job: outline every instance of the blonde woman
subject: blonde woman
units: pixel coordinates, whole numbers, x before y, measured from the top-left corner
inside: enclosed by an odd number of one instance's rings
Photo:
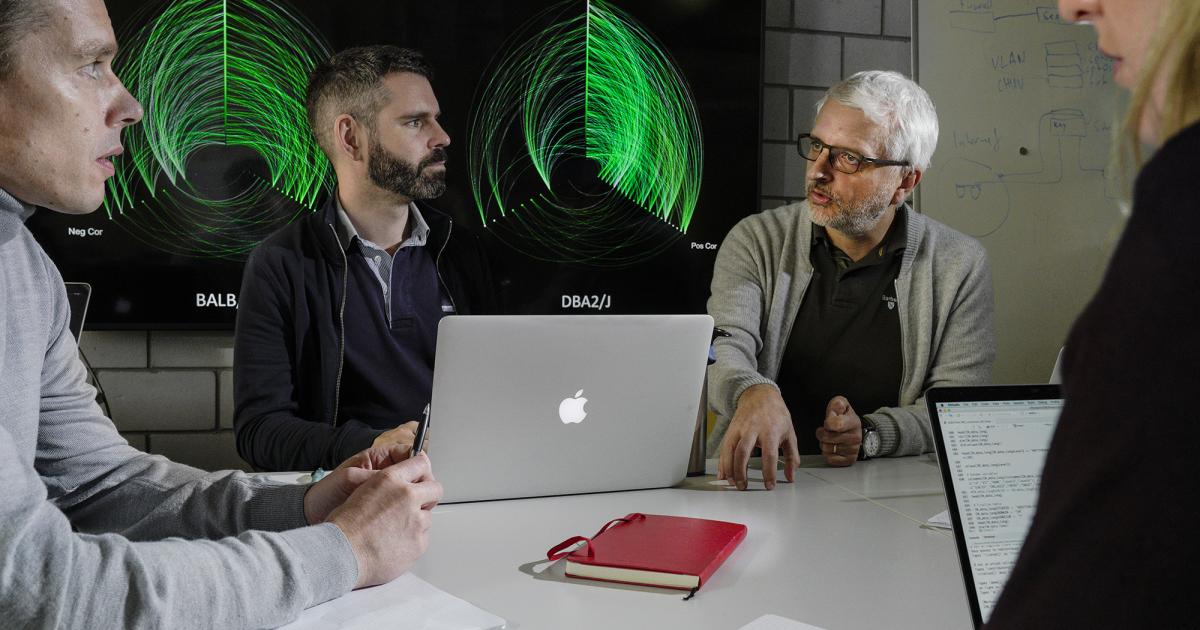
[[[1067,342],[1064,367],[1065,406],[1047,458],[1036,515],[1019,558],[988,623],[988,628],[1172,628],[1197,626],[1190,580],[1200,562],[1200,512],[1191,500],[1200,477],[1200,293],[1200,43],[1200,3],[1196,0],[1059,0],[1063,19],[1090,22],[1098,32],[1100,50],[1113,59],[1114,81],[1133,92],[1125,129],[1126,152],[1140,168],[1135,182],[1133,212],[1098,292],[1075,324]]]

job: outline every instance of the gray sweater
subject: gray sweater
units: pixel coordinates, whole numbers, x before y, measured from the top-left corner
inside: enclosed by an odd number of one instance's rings
[[[901,406],[857,411],[878,426],[883,455],[909,455],[933,451],[933,441],[923,397],[926,390],[935,386],[984,384],[989,381],[995,356],[993,288],[985,250],[979,242],[909,209],[907,243],[896,283],[904,369],[898,398]],[[812,226],[807,201],[752,215],[735,225],[718,250],[708,309],[716,324],[733,335],[716,341],[717,361],[709,369],[709,403],[717,414],[717,423],[709,439],[709,452],[715,454],[744,389],[757,384],[773,384],[778,374],[792,327],[813,273],[810,257]]]
[[[303,513],[304,486],[265,485],[237,472],[207,473],[132,449],[97,406],[68,327],[69,309],[59,273],[22,223],[33,212],[0,189],[0,478],[5,486],[0,495],[0,626],[23,628],[231,628],[276,626],[296,618],[301,610],[348,592],[357,580],[357,564],[346,537],[332,523],[307,527]]]

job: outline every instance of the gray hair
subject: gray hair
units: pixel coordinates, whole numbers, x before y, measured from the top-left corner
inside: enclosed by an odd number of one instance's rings
[[[347,49],[335,54],[328,60],[316,66],[310,76],[305,105],[310,126],[318,143],[327,155],[332,155],[331,140],[328,136],[327,122],[330,116],[347,112],[373,132],[377,114],[387,102],[387,94],[382,85],[383,78],[394,73],[413,73],[432,80],[433,70],[419,51],[388,45],[374,45]]]
[[[909,161],[917,170],[927,170],[938,139],[938,121],[935,108],[927,93],[915,82],[899,73],[891,71],[860,71],[831,87],[815,106],[816,114],[831,96],[840,104],[863,111],[867,118],[884,128],[886,133],[885,147],[886,159]]]
[[[50,11],[43,0],[0,0],[0,79],[6,79],[14,68],[16,57],[14,50],[17,43],[26,36],[44,27],[50,19]]]

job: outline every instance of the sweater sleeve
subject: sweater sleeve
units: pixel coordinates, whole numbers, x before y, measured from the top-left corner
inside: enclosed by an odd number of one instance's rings
[[[4,594],[5,624],[26,627],[251,627],[285,623],[307,607],[346,593],[357,580],[357,563],[342,531],[332,525],[306,526],[303,511],[304,487],[263,484],[236,472],[208,473],[130,448],[95,403],[68,327],[65,297],[58,274],[47,260],[46,275],[54,284],[47,315],[52,318],[41,372],[36,451],[32,458],[17,450],[14,436],[0,428],[0,477],[8,486],[0,498],[0,589]],[[252,531],[292,529],[285,532]]]
[[[972,241],[973,246],[968,253],[973,261],[954,288],[951,304],[939,330],[932,331],[934,346],[929,369],[923,381],[919,397],[901,406],[882,408],[863,416],[875,425],[880,434],[882,454],[893,456],[914,455],[934,451],[934,442],[923,392],[933,387],[948,386],[981,385],[989,382],[995,357],[994,298],[990,267],[983,247]]]
[[[260,247],[250,258],[245,269],[237,316],[234,355],[235,432],[239,454],[255,466],[267,470],[310,470],[319,466],[331,468],[370,445],[381,432],[358,420],[348,419],[335,427],[324,419],[303,417],[294,378],[295,363],[300,361],[294,335],[296,306],[289,291],[297,280],[288,278],[279,261],[273,259]]]
[[[717,253],[707,309],[716,326],[729,333],[730,337],[718,337],[715,342],[716,360],[708,369],[709,404],[722,419],[732,418],[739,397],[748,388],[757,384],[775,384],[759,372],[758,357],[762,350],[767,302],[762,261],[769,260],[762,239],[756,238],[748,220],[744,220],[730,231]]]
[[[293,620],[302,610],[350,591],[357,578],[357,567],[347,539],[335,525],[325,524],[278,533],[246,531],[237,536],[195,541],[172,537],[210,528],[203,525],[157,530],[160,539],[140,541],[115,533],[87,533],[73,530],[71,520],[48,499],[46,487],[33,468],[23,464],[6,429],[0,428],[0,476],[8,486],[0,496],[0,589],[4,594],[5,624],[13,627],[242,628],[274,626]],[[113,520],[132,520],[131,531],[148,540],[152,522],[167,520],[215,520],[194,509],[182,509],[169,519],[161,508],[140,519],[128,519],[129,512],[147,512],[143,509],[122,509],[123,501],[149,505],[166,495],[167,504],[177,499],[176,493],[151,483],[127,481],[124,492],[114,491],[93,499],[91,529],[99,531],[96,513],[108,508],[119,513]],[[226,498],[231,512],[244,512],[238,501],[253,500],[252,493],[222,497],[215,487],[193,482],[190,494],[217,511]],[[129,470],[118,464],[107,478],[111,481]]]

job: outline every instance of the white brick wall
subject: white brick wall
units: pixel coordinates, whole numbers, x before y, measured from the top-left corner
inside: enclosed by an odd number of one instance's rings
[[[150,367],[161,368],[222,367],[233,368],[233,336],[226,332],[151,332],[150,337]]]
[[[856,70],[870,68],[895,69],[910,73],[911,0],[765,0],[765,17],[762,169],[762,209],[772,208],[803,196],[803,162],[794,151],[793,138],[811,126],[812,105],[825,88]],[[205,469],[248,468],[235,452],[232,430],[232,332],[101,332],[91,331],[84,334],[80,346],[97,371],[108,396],[116,424],[133,446]]]
[[[862,70],[893,70],[911,76],[911,48],[908,41],[885,40],[856,37],[845,37],[844,42],[844,55],[843,60],[844,74],[848,76]]]
[[[859,70],[872,69],[896,70],[911,76],[911,22],[912,0],[766,0],[765,10],[762,174],[762,208],[771,208],[803,197],[804,161],[796,155],[793,145],[795,136],[811,128],[814,103],[830,85]]]
[[[233,373],[232,369],[219,371],[218,390],[218,406],[219,428],[224,429],[233,429],[234,410],[233,393]]]
[[[187,430],[213,430],[217,429],[216,412],[216,373],[211,370],[97,370],[97,377],[104,388],[114,422],[121,431]]]
[[[841,78],[841,37],[833,35],[768,30],[765,35],[764,50],[764,77],[767,84],[815,86],[827,87]]]
[[[81,341],[81,349],[92,365],[106,395],[114,422],[122,433],[135,447],[204,469],[249,468],[237,455],[233,445],[232,358],[232,332],[135,332],[87,331]]]
[[[785,87],[765,86],[763,90],[762,116],[763,120],[763,140],[770,140],[787,141],[792,139],[790,128],[791,91]]]
[[[792,142],[787,143],[763,143],[763,155],[762,192],[764,196],[797,199],[804,197],[804,178],[805,161],[797,152]]]
[[[794,140],[799,134],[811,130],[812,124],[815,117],[815,105],[824,94],[825,90],[798,88],[792,91],[792,108],[791,112],[792,126],[792,132],[789,136],[789,141]]]
[[[879,35],[882,30],[882,22],[883,0],[796,0],[793,18],[793,25],[800,28],[823,31],[857,33]]]
[[[132,332],[98,331],[86,331],[81,334],[80,347],[94,368],[144,368],[148,366],[148,333],[143,331]]]
[[[172,460],[192,465],[207,470],[219,470],[245,468],[246,464],[238,456],[234,443],[234,434],[229,431],[200,433],[153,433],[148,436],[151,452],[163,455]]]
[[[792,23],[792,0],[766,0],[765,5],[765,22],[767,27],[774,27],[789,28]]]
[[[911,0],[886,0],[884,6],[883,35],[911,39],[911,28],[912,6]]]

